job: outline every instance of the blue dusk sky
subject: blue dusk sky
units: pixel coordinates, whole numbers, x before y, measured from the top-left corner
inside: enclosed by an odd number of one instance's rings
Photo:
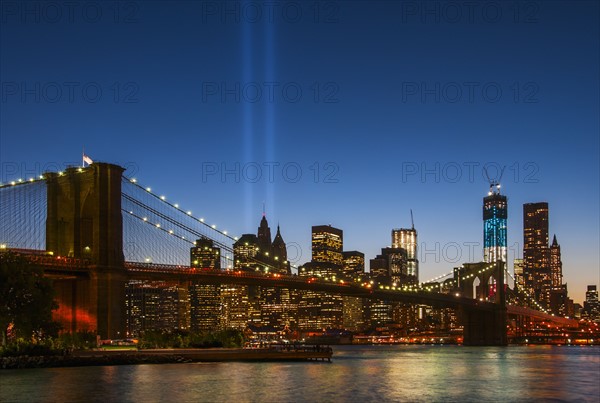
[[[256,233],[264,203],[273,234],[279,222],[284,240],[297,246],[291,260],[298,265],[310,260],[311,225],[329,224],[344,230],[344,249],[363,251],[369,260],[391,243],[391,228],[411,227],[410,208],[419,237],[421,282],[446,272],[461,263],[482,260],[482,199],[489,189],[482,167],[495,179],[503,166],[502,191],[509,199],[508,239],[510,268],[515,257],[522,257],[522,203],[547,201],[550,208],[550,237],[555,233],[562,248],[563,272],[571,298],[583,302],[586,284],[599,284],[599,37],[600,4],[595,1],[462,2],[428,1],[275,1],[271,2],[221,1],[24,2],[2,1],[0,36],[0,183],[81,162],[82,146],[92,159],[126,165],[127,174],[231,234]]]

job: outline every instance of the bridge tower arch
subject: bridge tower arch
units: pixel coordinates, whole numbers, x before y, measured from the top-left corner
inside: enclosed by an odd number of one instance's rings
[[[507,332],[506,328],[507,322],[506,292],[504,278],[504,261],[498,261],[491,263],[484,262],[468,264],[464,264],[457,274],[459,289],[463,296],[483,301],[494,302],[493,307],[488,310],[476,309],[465,307],[461,308],[461,315],[464,328],[463,345],[507,345]],[[480,283],[474,292],[474,283],[477,278]],[[490,284],[495,284],[491,291]]]

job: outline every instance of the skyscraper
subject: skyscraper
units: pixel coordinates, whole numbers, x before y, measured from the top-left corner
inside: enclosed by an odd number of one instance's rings
[[[562,268],[561,251],[560,246],[557,242],[556,234],[554,235],[552,243],[550,247],[550,266],[551,286],[553,290],[562,288],[563,282],[562,284],[563,277],[562,272]]]
[[[549,236],[548,203],[544,202],[537,203],[528,203],[523,205],[523,227],[524,235],[523,250],[525,290],[528,294],[534,297],[537,301],[545,306],[549,306],[549,289],[551,284],[550,277],[550,251],[548,246]]]
[[[343,231],[329,225],[312,226],[312,262],[325,262],[332,263],[340,266],[340,271],[343,263]]]
[[[260,249],[260,254],[262,255],[270,253],[272,245],[271,242],[271,233],[270,228],[267,221],[265,213],[263,213],[262,217],[257,233],[258,245]]]
[[[257,236],[253,234],[244,234],[233,244],[234,254],[234,268],[237,270],[252,271],[259,270],[262,268],[257,258],[260,250]]]
[[[364,274],[365,272],[365,267],[364,253],[356,251],[343,251],[343,273],[346,278],[351,279]]]
[[[287,259],[287,252],[286,245],[280,232],[280,228],[278,224],[277,228],[277,232],[272,244],[272,252],[273,264],[279,267],[279,271],[285,274],[291,274],[290,268],[290,264]]]
[[[484,254],[484,261],[489,263],[498,261],[507,262],[507,197],[500,194],[500,184],[491,182],[488,195],[483,200],[483,212],[484,228],[483,232]]]
[[[205,237],[202,237],[196,241],[194,246],[190,250],[190,263],[191,267],[219,270],[221,269],[221,262],[220,249],[214,246],[213,241]]]
[[[312,226],[312,260],[299,268],[299,276],[316,276],[326,278],[334,278],[338,275],[342,276],[343,258],[343,231],[329,225]],[[343,324],[342,316],[343,304],[343,296],[327,293],[307,290],[301,292],[301,297],[298,306],[298,325],[301,330],[312,330],[330,328],[341,328]]]
[[[220,286],[216,285],[202,284],[193,281],[189,286],[190,312],[190,326],[193,331],[205,331],[217,329],[220,323],[219,319],[221,315],[221,307]],[[220,249],[214,246],[213,241],[207,238],[201,238],[196,241],[194,246],[190,250],[190,266],[195,268],[219,270],[222,268],[220,264],[221,258]]]
[[[413,227],[409,229],[405,228],[395,229],[392,230],[392,248],[400,248],[405,249],[407,254],[406,258],[407,270],[407,282],[417,284],[419,280],[419,264],[417,252],[417,230]]]
[[[587,318],[591,320],[600,321],[600,307],[599,294],[596,285],[587,285],[586,298],[584,302],[584,313]]]
[[[523,268],[524,268],[524,264],[523,259],[514,259],[513,263],[514,271],[515,283],[515,287],[517,287],[521,290],[523,290],[525,286]]]

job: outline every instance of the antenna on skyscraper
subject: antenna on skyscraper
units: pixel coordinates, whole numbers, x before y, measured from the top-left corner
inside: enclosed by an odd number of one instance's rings
[[[490,189],[489,194],[490,196],[493,192],[493,188],[495,187],[499,194],[500,186],[500,182],[502,178],[506,166],[503,166],[501,170],[498,179],[491,180],[490,178],[486,167],[484,167],[484,173],[488,182],[490,186]]]
[[[412,209],[410,209],[411,217],[411,222],[412,228],[414,231],[414,222]]]

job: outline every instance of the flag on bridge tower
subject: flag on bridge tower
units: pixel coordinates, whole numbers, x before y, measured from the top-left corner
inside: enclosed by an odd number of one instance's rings
[[[87,156],[84,151],[83,156],[83,162],[82,166],[85,167],[86,162],[87,163],[89,167],[89,165],[93,164],[93,160],[88,156]]]

